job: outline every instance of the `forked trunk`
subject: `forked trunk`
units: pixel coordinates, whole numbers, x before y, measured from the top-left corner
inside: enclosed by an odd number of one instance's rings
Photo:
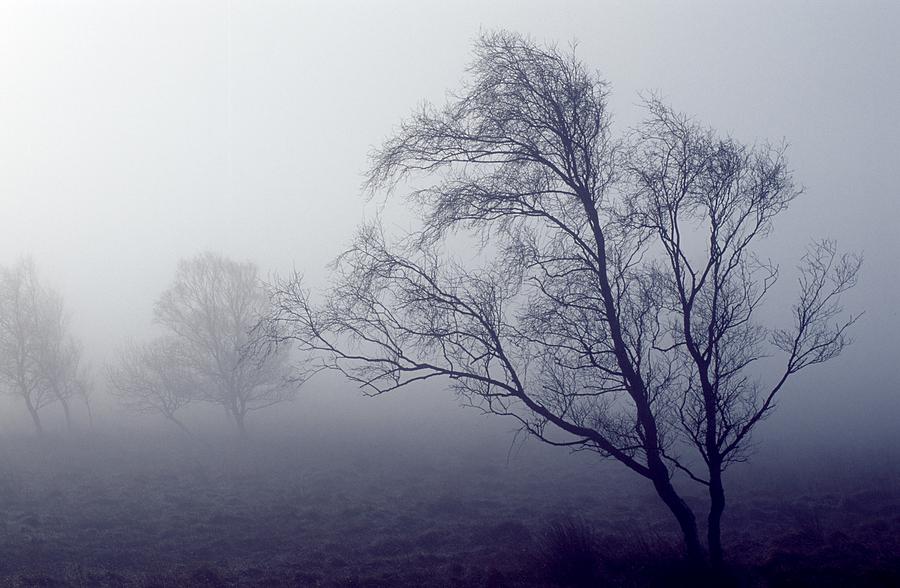
[[[33,404],[29,398],[26,398],[26,405],[30,415],[32,417],[36,432],[40,436],[44,436],[44,431],[40,417],[37,408]]]
[[[699,534],[694,513],[687,504],[678,494],[668,478],[668,474],[652,480],[657,493],[676,518],[682,532],[686,553],[687,560],[693,565],[702,565],[705,559],[703,546],[699,538]]]

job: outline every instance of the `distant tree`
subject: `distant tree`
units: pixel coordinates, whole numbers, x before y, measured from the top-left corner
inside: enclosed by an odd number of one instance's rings
[[[63,408],[67,424],[71,430],[71,415],[68,401],[82,385],[83,371],[79,344],[69,333],[62,299],[56,292],[40,282],[35,263],[26,258],[12,267],[0,270],[0,383],[10,393],[22,398],[39,434],[44,432],[39,410],[54,402],[60,402]]]
[[[299,381],[293,377],[286,348],[276,349],[255,344],[254,329],[262,318],[270,312],[270,298],[258,275],[258,268],[250,262],[240,263],[209,252],[180,262],[172,286],[162,294],[155,306],[155,320],[178,339],[204,399],[222,405],[242,436],[246,435],[245,420],[247,413],[294,399]]]
[[[80,343],[69,334],[69,322],[61,297],[47,289],[41,307],[39,320],[42,326],[37,332],[36,359],[38,367],[43,378],[43,385],[47,387],[55,400],[62,405],[67,428],[71,433],[72,427],[72,418],[70,404],[71,399],[83,395],[86,388],[86,369],[82,364],[82,349]]]
[[[74,388],[74,395],[81,400],[84,405],[88,418],[89,426],[93,428],[93,405],[92,407],[94,384],[93,371],[90,365],[80,365],[78,369],[76,378],[71,381]]]
[[[3,268],[0,279],[0,375],[6,391],[23,399],[38,434],[43,434],[44,430],[39,411],[56,399],[46,384],[40,362],[43,307],[47,294],[39,283],[35,265],[31,260],[23,260],[11,268]]]
[[[839,321],[839,296],[854,283],[859,259],[838,255],[830,242],[815,243],[804,260],[794,328],[770,331],[757,324],[756,312],[777,276],[775,266],[754,256],[751,245],[769,233],[772,219],[797,196],[781,148],[745,146],[697,127],[651,98],[647,121],[622,142],[611,137],[606,84],[570,54],[537,45],[522,36],[503,32],[483,35],[476,45],[471,81],[441,109],[424,106],[375,153],[367,185],[374,192],[407,184],[422,227],[391,245],[377,222],[363,227],[351,247],[335,261],[334,284],[321,303],[315,303],[296,275],[276,285],[273,340],[292,340],[375,395],[434,378],[445,377],[465,403],[519,420],[524,431],[550,444],[590,450],[615,459],[649,481],[679,523],[690,559],[705,558],[695,516],[672,481],[679,471],[710,489],[709,544],[713,560],[720,561],[719,521],[725,501],[720,477],[725,465],[743,456],[750,431],[769,411],[788,377],[806,366],[832,358],[848,343],[844,333],[855,317]],[[768,342],[787,352],[786,370],[769,389],[757,385],[749,368]],[[462,234],[476,238],[466,257],[448,255],[448,238]],[[696,448],[709,470],[704,478],[678,456],[684,448]],[[437,181],[418,188],[418,180],[434,177]]]
[[[180,340],[171,336],[159,338],[149,343],[127,347],[121,352],[118,362],[107,369],[107,375],[113,394],[128,408],[138,413],[148,414],[155,413],[160,414],[177,426],[180,430],[190,436],[190,431],[176,415],[182,408],[200,399],[197,376],[194,372],[194,366]]]

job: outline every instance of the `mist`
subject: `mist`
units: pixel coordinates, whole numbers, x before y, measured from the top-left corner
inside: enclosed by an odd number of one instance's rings
[[[20,332],[39,349],[34,382],[15,379],[14,343],[0,345],[0,584],[14,586],[700,586],[887,586],[899,581],[900,377],[896,368],[898,265],[900,114],[900,6],[890,2],[701,2],[381,2],[11,2],[0,4],[0,343],[13,340],[13,303],[33,279],[32,305],[44,324]],[[774,162],[772,176],[796,191],[753,243],[754,260],[772,261],[779,274],[753,318],[766,328],[790,329],[811,242],[822,239],[863,260],[833,315],[822,315],[821,334],[847,323],[834,356],[792,374],[753,428],[725,474],[724,564],[706,542],[695,556],[651,474],[653,449],[603,445],[616,434],[568,436],[588,422],[573,400],[557,413],[574,420],[571,429],[470,386],[456,353],[476,366],[478,337],[438,354],[451,368],[404,370],[455,319],[414,309],[421,299],[391,289],[398,274],[362,273],[349,251],[385,250],[383,261],[413,261],[458,286],[484,279],[504,293],[531,283],[512,266],[490,265],[513,249],[541,268],[544,233],[536,231],[534,254],[514,232],[482,234],[459,221],[433,241],[402,251],[403,238],[429,230],[429,201],[404,199],[412,191],[483,179],[477,154],[454,168],[427,165],[437,142],[418,152],[397,149],[423,112],[438,118],[479,80],[478,49],[502,30],[547,54],[574,56],[589,79],[606,81],[601,110],[619,161],[653,151],[642,131],[653,99],[671,109],[667,119],[713,133]],[[686,475],[707,466],[693,447],[683,409],[680,423],[661,422],[659,447],[679,499],[694,512],[705,543],[710,482]],[[498,371],[535,378],[551,347],[532,333],[499,369],[500,352],[477,375],[494,386]],[[241,310],[214,328],[196,318],[198,300],[238,290]],[[784,363],[776,345],[747,364],[748,382],[776,382]],[[383,325],[352,313],[374,301],[399,301]],[[633,383],[622,375],[603,410],[626,411]],[[395,371],[363,372],[350,360],[366,354],[389,362]],[[335,296],[385,281],[386,299]],[[502,300],[520,310],[534,301],[534,292],[516,290]],[[709,238],[698,220],[691,233],[701,257]],[[435,329],[431,339],[412,339],[420,319]],[[363,323],[378,337],[352,339]],[[682,377],[692,387],[701,379],[689,366]],[[416,342],[392,347],[398,331]]]

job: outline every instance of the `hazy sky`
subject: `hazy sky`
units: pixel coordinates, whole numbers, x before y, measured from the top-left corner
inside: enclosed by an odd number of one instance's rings
[[[857,344],[846,356],[800,381],[786,408],[814,398],[824,412],[847,415],[854,424],[898,409],[898,239],[900,168],[900,2],[467,2],[81,1],[48,2],[3,0],[0,13],[0,264],[29,253],[65,296],[78,331],[100,361],[123,339],[140,336],[150,323],[152,303],[171,277],[178,259],[208,249],[258,262],[266,271],[303,270],[314,283],[325,275],[324,265],[344,247],[357,224],[377,209],[359,193],[367,154],[422,100],[439,101],[463,79],[472,41],[481,30],[502,27],[565,45],[576,39],[580,58],[612,82],[611,104],[619,131],[639,120],[638,91],[657,90],[678,108],[744,141],[787,139],[792,168],[807,192],[780,221],[766,252],[791,267],[810,237],[830,236],[867,257],[860,287],[847,302],[867,313],[856,331]]]

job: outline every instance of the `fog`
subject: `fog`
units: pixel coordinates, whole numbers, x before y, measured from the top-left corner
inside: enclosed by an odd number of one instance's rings
[[[37,445],[23,399],[5,393],[0,400],[5,483],[21,486],[7,497],[2,577],[13,586],[27,573],[71,585],[203,582],[191,571],[202,567],[224,585],[261,585],[267,576],[243,576],[225,547],[178,560],[172,543],[150,542],[121,561],[62,549],[65,540],[47,530],[59,508],[21,498],[52,493],[62,475],[131,478],[148,459],[148,493],[165,492],[165,470],[180,484],[201,469],[208,477],[250,475],[268,500],[298,483],[292,469],[347,480],[307,486],[311,504],[334,488],[371,483],[373,492],[403,493],[406,486],[464,503],[478,494],[539,537],[542,522],[578,509],[578,496],[605,496],[591,517],[617,507],[648,513],[641,526],[678,539],[675,521],[623,491],[627,486],[652,505],[653,487],[612,461],[522,439],[517,421],[463,407],[446,380],[435,379],[370,398],[337,372],[317,372],[299,388],[294,401],[248,413],[248,443],[238,442],[221,406],[189,405],[181,417],[196,438],[180,439],[162,416],[130,412],[112,394],[106,373],[125,346],[150,340],[163,332],[153,307],[172,282],[181,261],[208,252],[255,265],[267,283],[298,271],[316,297],[329,286],[331,262],[349,247],[360,224],[378,218],[392,237],[416,228],[418,219],[400,197],[362,189],[373,153],[424,103],[442,104],[463,86],[475,41],[486,31],[508,30],[569,51],[608,82],[613,134],[623,136],[647,115],[640,100],[652,93],[700,123],[750,145],[787,142],[787,164],[804,193],[776,218],[773,232],[756,249],[779,264],[782,273],[762,316],[771,324],[789,321],[803,249],[814,238],[829,238],[865,258],[858,284],[842,298],[847,312],[864,313],[849,332],[854,342],[836,359],[801,372],[778,395],[777,408],[754,433],[751,461],[731,468],[736,506],[771,491],[775,503],[832,483],[838,496],[893,485],[900,467],[900,379],[897,364],[900,197],[900,102],[900,5],[893,2],[505,2],[253,2],[240,0],[139,2],[9,0],[0,6],[0,267],[11,267],[26,256],[65,303],[71,334],[83,343],[83,362],[92,366],[91,414],[73,401],[74,431],[67,432],[59,402],[43,410],[49,435]],[[337,531],[326,540],[305,534],[305,545],[329,566],[285,575],[291,559],[274,546],[259,548],[253,564],[288,585],[528,585],[538,574],[509,563],[531,548],[485,545],[483,554],[412,562],[413,537],[371,555],[395,566],[431,570],[426,576],[378,576],[350,553],[332,557]],[[468,521],[485,515],[478,510],[389,512],[378,511],[398,529],[432,515]],[[879,513],[848,520],[896,529],[896,486]],[[741,532],[776,533],[741,510]],[[45,530],[20,531],[19,514],[36,513]],[[877,560],[896,573],[897,546],[889,545]],[[533,510],[519,512],[491,489],[500,488]],[[345,490],[352,507],[366,509],[364,495]],[[820,515],[837,530],[845,511]],[[753,571],[754,586],[779,581]],[[103,491],[112,504],[126,508],[114,490]],[[345,507],[321,506],[326,521]],[[231,463],[225,446],[247,454]],[[157,579],[141,575],[161,561]],[[416,487],[417,475],[440,490]],[[76,561],[92,572],[71,575]],[[757,374],[765,377],[773,366],[763,361]],[[58,490],[75,508],[80,498]],[[37,540],[47,551],[26,551]],[[865,568],[859,559],[841,569]],[[385,538],[368,528],[360,536]],[[734,533],[732,551],[744,548]],[[876,576],[853,577],[863,585]],[[203,481],[209,493],[222,488]]]

